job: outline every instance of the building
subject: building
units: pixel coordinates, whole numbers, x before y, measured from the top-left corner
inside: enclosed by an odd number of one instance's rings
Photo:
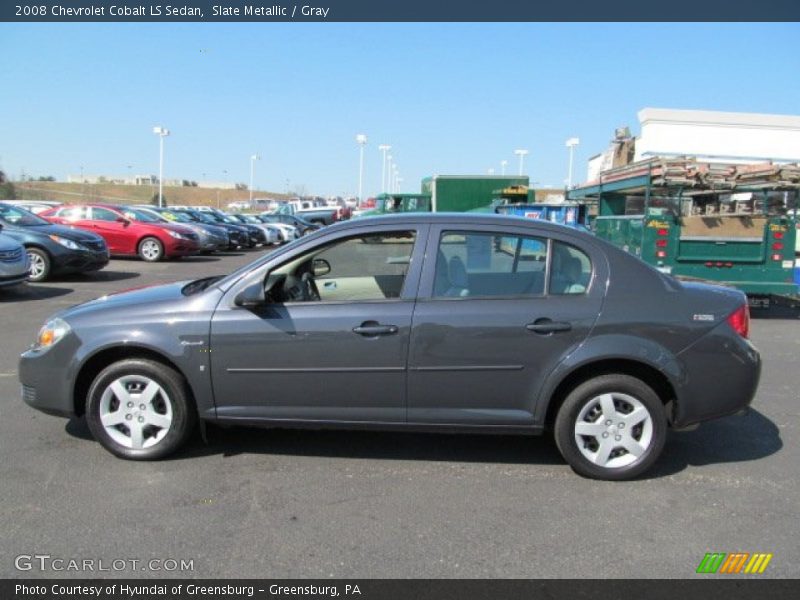
[[[787,163],[800,162],[800,116],[654,108],[643,108],[638,114],[640,125],[640,135],[633,138],[627,128],[618,129],[610,147],[602,153],[590,158],[587,181],[595,180],[601,171],[654,157],[693,157],[702,162],[727,163]]]

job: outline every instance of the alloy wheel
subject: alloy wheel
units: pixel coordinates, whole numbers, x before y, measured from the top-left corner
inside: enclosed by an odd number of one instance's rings
[[[101,423],[109,437],[122,446],[133,449],[142,449],[149,448],[159,443],[168,433],[172,424],[173,416],[172,402],[163,387],[151,378],[141,375],[127,375],[116,379],[105,389],[100,400],[99,413]]]

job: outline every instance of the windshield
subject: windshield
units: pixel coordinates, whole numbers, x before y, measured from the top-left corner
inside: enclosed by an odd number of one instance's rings
[[[170,211],[160,211],[160,215],[166,219],[170,221],[175,221],[183,223],[189,223],[193,222],[191,218],[187,215],[183,213],[176,212]]]
[[[10,205],[0,203],[0,220],[8,224],[20,226],[34,226],[51,225],[48,221],[26,210]]]
[[[156,223],[163,222],[166,220],[161,217],[144,210],[137,209],[126,207],[121,210],[126,218],[136,221],[148,223]]]

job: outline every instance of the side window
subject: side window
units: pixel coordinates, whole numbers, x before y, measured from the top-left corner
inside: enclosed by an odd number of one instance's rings
[[[86,207],[68,207],[58,211],[57,214],[58,217],[70,220],[82,220],[87,218],[87,211]]]
[[[276,302],[319,301],[376,301],[400,298],[408,270],[416,236],[415,231],[392,231],[381,233],[357,236],[341,240],[298,257],[272,271],[268,277],[267,283],[271,299]]]
[[[554,241],[552,253],[550,287],[550,294],[557,295],[565,295],[582,294],[586,292],[591,278],[592,266],[589,257],[583,252],[572,246]]]
[[[118,215],[112,211],[102,208],[96,207],[92,207],[92,220],[96,220],[114,222],[118,217]]]
[[[494,296],[541,295],[544,291],[545,269],[547,254],[547,244],[545,240],[526,236],[502,235],[478,232],[444,232],[441,236],[436,258],[433,296],[438,298],[457,297],[490,297]]]

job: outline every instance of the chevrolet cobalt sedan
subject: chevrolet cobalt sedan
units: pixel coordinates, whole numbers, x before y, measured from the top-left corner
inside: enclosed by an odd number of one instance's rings
[[[182,282],[109,295],[55,314],[43,326],[34,345],[22,355],[19,370],[24,402],[44,412],[65,416],[85,415],[92,433],[105,448],[119,457],[142,460],[166,457],[184,444],[198,421],[271,427],[360,428],[536,434],[552,428],[560,453],[576,472],[591,478],[618,480],[637,476],[653,465],[661,454],[669,427],[681,428],[745,410],[756,392],[760,371],[760,355],[748,340],[749,315],[745,296],[736,290],[675,280],[592,235],[552,224],[495,215],[408,214],[349,221],[295,241],[227,276]]]

